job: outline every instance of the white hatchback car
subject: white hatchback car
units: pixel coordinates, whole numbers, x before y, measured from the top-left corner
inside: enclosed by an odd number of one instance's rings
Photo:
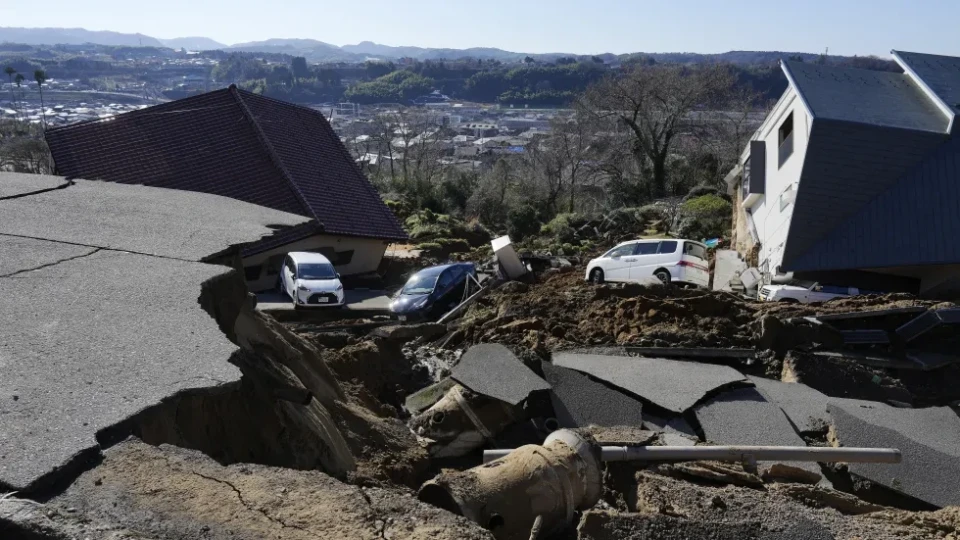
[[[330,261],[322,254],[307,252],[290,252],[285,258],[280,273],[281,288],[289,295],[293,303],[294,308],[307,307],[342,306],[344,302],[344,291],[339,275]]]
[[[596,283],[611,282],[634,282],[651,277],[656,277],[665,283],[679,283],[705,287],[709,286],[710,275],[706,245],[691,240],[675,239],[661,239],[659,240],[638,240],[621,243],[610,250],[599,258],[591,260],[587,267],[585,278]]]

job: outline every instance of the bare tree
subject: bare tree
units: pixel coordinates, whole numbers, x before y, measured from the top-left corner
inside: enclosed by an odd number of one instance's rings
[[[625,126],[631,138],[630,151],[640,170],[649,174],[652,185],[652,195],[658,199],[666,194],[668,170],[667,163],[676,138],[698,120],[696,112],[700,109],[709,110],[724,101],[724,96],[732,90],[735,80],[729,69],[719,65],[691,68],[680,66],[651,66],[637,65],[625,74],[609,77],[589,89],[583,98],[582,106],[600,118],[613,118]]]
[[[542,178],[546,194],[546,206],[552,211],[557,211],[564,205],[568,212],[574,212],[576,207],[576,198],[579,187],[595,175],[596,171],[589,159],[594,149],[590,146],[593,138],[592,126],[585,117],[578,114],[570,118],[556,118],[551,123],[551,130],[548,136],[528,147],[526,163],[530,168],[531,176]],[[560,204],[560,195],[566,195],[567,200],[565,205]]]
[[[444,152],[444,133],[441,118],[433,113],[400,107],[396,110],[379,114],[374,118],[372,139],[380,156],[386,156],[389,163],[390,184],[392,189],[403,192],[414,199],[413,203],[420,204],[443,177],[443,164],[439,161]]]

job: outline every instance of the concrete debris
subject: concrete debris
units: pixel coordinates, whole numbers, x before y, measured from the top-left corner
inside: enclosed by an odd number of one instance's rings
[[[449,377],[422,389],[408,396],[405,401],[405,409],[412,415],[416,415],[431,407],[439,401],[457,384],[453,379]]]
[[[761,487],[765,482],[757,475],[744,469],[742,464],[724,462],[704,461],[686,462],[659,466],[659,471],[673,476],[688,477],[704,480],[719,484],[727,484],[751,487]]]
[[[591,426],[613,427],[618,426],[634,426],[639,429],[643,424],[642,403],[620,391],[593,380],[579,372],[554,365],[549,362],[543,362],[542,367],[546,380],[551,386],[551,399],[556,417],[561,427],[571,428]]]
[[[437,338],[447,333],[447,329],[445,325],[436,323],[424,323],[412,325],[398,325],[382,326],[375,329],[369,334],[373,337],[377,337],[397,341],[409,341],[417,338],[421,338],[425,341],[429,341]]]
[[[590,509],[599,501],[602,491],[600,461],[595,445],[572,431],[562,430],[549,436],[542,446],[530,445],[521,447],[502,459],[462,472],[445,472],[422,486],[417,497],[421,500],[464,516],[492,531],[498,540],[528,539],[537,519],[541,519],[540,532],[544,538],[570,525],[575,512]]]
[[[430,454],[435,457],[450,457],[463,456],[489,442],[506,427],[526,417],[526,413],[522,407],[510,405],[506,402],[473,392],[459,385],[455,385],[434,405],[411,419],[409,428],[428,445]]]
[[[557,353],[553,359],[555,365],[583,372],[616,386],[674,413],[681,413],[692,407],[708,393],[729,384],[746,381],[744,376],[730,367],[654,358],[631,358],[569,353]]]
[[[960,493],[957,489],[956,479],[960,476],[960,419],[950,408],[904,409],[877,403],[867,403],[845,400],[831,400],[828,408],[835,431],[835,440],[842,446],[872,445],[897,447],[901,449],[903,456],[902,464],[892,465],[850,464],[849,469],[851,473],[938,507],[960,505]]]
[[[527,399],[531,392],[550,389],[550,385],[527,367],[505,346],[497,344],[479,344],[468,349],[453,370],[452,377],[458,382],[473,391],[515,406]]]
[[[792,446],[807,446],[801,437],[797,434],[787,418],[777,405],[767,402],[756,389],[744,388],[722,393],[696,408],[696,417],[702,428],[707,441],[721,445]],[[799,462],[777,463],[760,462],[758,466],[762,476],[816,484],[821,478],[819,467],[814,463],[803,463]]]
[[[826,487],[791,483],[775,483],[768,486],[769,491],[787,496],[814,508],[829,507],[849,515],[859,515],[884,510],[883,506],[867,502],[854,495]]]
[[[645,428],[671,435],[681,436],[698,442],[700,439],[695,430],[682,416],[664,417],[649,412],[645,410],[643,414],[643,424]]]
[[[578,539],[583,540],[642,540],[654,538],[662,540],[685,540],[693,538],[701,538],[713,540],[751,540],[760,538],[760,526],[758,522],[745,523],[741,522],[700,521],[688,520],[665,515],[621,514],[602,511],[589,511],[584,514],[578,527]]]

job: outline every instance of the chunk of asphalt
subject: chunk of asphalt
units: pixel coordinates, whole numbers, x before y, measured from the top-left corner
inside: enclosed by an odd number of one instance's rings
[[[698,440],[700,439],[693,427],[681,416],[677,416],[668,418],[644,410],[643,415],[644,428],[668,434],[681,435]]]
[[[780,446],[806,446],[805,442],[797,433],[779,406],[769,402],[754,388],[742,388],[721,393],[695,409],[696,417],[702,428],[707,441],[722,445]],[[778,466],[774,470],[786,472],[791,469],[799,469],[810,474],[799,472],[795,476],[808,482],[816,483],[821,477],[819,466],[814,462],[783,462],[788,468]],[[761,462],[761,473],[780,463]]]
[[[851,473],[933,505],[942,507],[960,504],[960,492],[957,488],[957,480],[960,476],[960,419],[950,408],[902,409],[883,404],[848,400],[831,400],[828,409],[839,443],[843,446],[897,448],[902,452],[902,462],[898,464],[850,463],[849,468]]]
[[[710,364],[657,358],[640,358],[571,353],[557,353],[552,356],[555,365],[580,371],[616,386],[674,413],[681,413],[692,407],[710,392],[725,385],[746,380],[742,374],[730,367]]]
[[[6,304],[17,308],[0,310],[0,490],[28,491],[41,488],[98,450],[97,433],[182,392],[234,383],[240,380],[240,371],[227,361],[238,348],[231,343],[197,301],[203,282],[231,272],[227,267],[105,250],[0,280],[0,290]],[[9,240],[0,234],[0,245]]]
[[[779,406],[799,432],[823,432],[829,427],[829,417],[827,411],[827,403],[830,398],[822,393],[801,383],[785,383],[760,377],[751,376],[747,378],[755,384],[757,390],[766,400]]]
[[[588,376],[573,370],[553,365],[549,362],[542,362],[542,367],[546,380],[552,386],[551,397],[555,415],[561,427],[568,428],[585,427],[591,425],[607,427],[622,426],[634,426],[639,428],[643,425],[642,402],[622,392],[590,379]]]
[[[715,540],[759,540],[763,538],[759,522],[745,522],[686,519],[659,514],[650,515],[646,514],[612,513],[604,511],[591,510],[584,514],[577,529],[579,540],[638,540],[654,538],[665,540],[686,540],[694,538],[701,538]]]
[[[513,405],[517,405],[526,399],[532,391],[550,390],[550,385],[527,367],[505,346],[498,344],[479,344],[468,349],[452,372],[452,378],[474,392],[488,396]]]

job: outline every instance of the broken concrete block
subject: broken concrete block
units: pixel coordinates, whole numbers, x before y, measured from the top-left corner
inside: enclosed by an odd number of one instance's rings
[[[690,408],[709,392],[725,385],[746,380],[744,376],[730,367],[710,364],[655,358],[622,357],[572,353],[557,353],[552,356],[555,365],[583,372],[609,383],[675,413],[681,413]]]
[[[552,386],[551,399],[556,417],[561,427],[569,428],[584,427],[592,425],[609,427],[616,426],[634,426],[639,429],[643,425],[642,402],[627,395],[623,392],[592,380],[587,376],[579,372],[554,365],[548,362],[542,362],[542,368],[547,381]]]
[[[902,409],[879,403],[870,403],[848,400],[831,400],[828,406],[837,442],[843,446],[899,448],[902,453],[902,462],[894,465],[886,464],[851,463],[848,468],[851,473],[933,505],[941,507],[960,504],[960,491],[955,480],[960,477],[960,419],[950,408]]]
[[[439,382],[422,389],[408,396],[405,401],[405,407],[410,414],[415,415],[429,408],[438,402],[456,383],[454,380],[448,377]]]
[[[517,405],[526,399],[531,392],[550,389],[550,385],[528,368],[505,346],[498,344],[479,344],[468,349],[452,372],[452,378],[473,391],[507,403],[511,405]]]

